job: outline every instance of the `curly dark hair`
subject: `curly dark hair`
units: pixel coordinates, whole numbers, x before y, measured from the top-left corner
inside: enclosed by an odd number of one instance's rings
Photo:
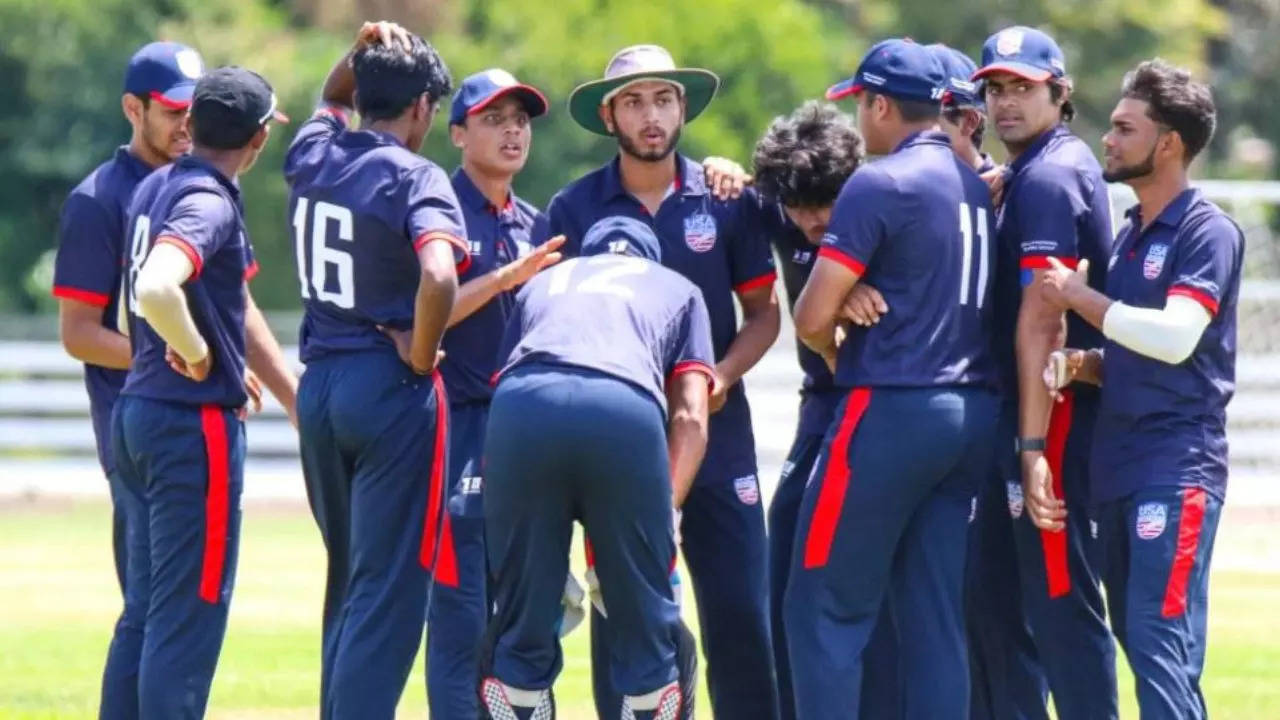
[[[1055,81],[1051,80],[1048,85],[1050,93],[1051,100],[1056,103],[1060,98],[1066,97],[1061,106],[1060,115],[1062,121],[1068,123],[1074,119],[1076,115],[1076,110],[1069,96],[1071,89],[1071,84],[1069,79],[1060,79]]]
[[[393,119],[399,116],[424,92],[433,106],[452,91],[452,80],[448,67],[432,45],[417,35],[411,35],[412,49],[407,55],[401,47],[373,44],[359,50],[352,59],[357,91],[357,111],[368,121]]]
[[[1216,108],[1209,85],[1195,81],[1190,72],[1157,58],[1141,63],[1125,76],[1121,90],[1122,97],[1148,102],[1147,114],[1152,120],[1171,129],[1179,135],[1185,148],[1184,162],[1189,163],[1209,144],[1216,127]]]
[[[753,157],[755,184],[763,195],[790,207],[824,207],[832,204],[846,180],[864,160],[863,141],[852,116],[842,112],[831,104],[810,100],[789,115],[776,117],[756,146]]]

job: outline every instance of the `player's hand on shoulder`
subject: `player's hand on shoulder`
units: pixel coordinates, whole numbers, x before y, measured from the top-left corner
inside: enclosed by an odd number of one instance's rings
[[[165,358],[170,368],[179,374],[196,382],[201,382],[209,376],[212,366],[212,352],[207,352],[204,358],[195,363],[189,363],[170,346],[166,346]]]
[[[875,287],[859,281],[852,289],[846,298],[842,307],[840,317],[862,327],[867,327],[877,324],[881,318],[889,309],[882,295]]]
[[[1009,169],[1005,166],[1001,165],[980,174],[980,176],[983,180],[987,184],[991,194],[991,202],[993,207],[998,207],[1003,201],[1004,190],[1010,175]]]
[[[399,46],[408,54],[412,49],[412,43],[410,33],[397,23],[385,21],[377,22],[364,22],[358,32],[355,43],[355,49],[359,50],[377,44],[381,44],[389,47]]]
[[[707,187],[715,198],[722,201],[734,200],[741,196],[746,186],[752,184],[753,178],[739,163],[729,159],[716,156],[710,156],[702,161]]]
[[[527,254],[510,262],[501,268],[501,280],[500,287],[505,291],[517,288],[529,280],[540,271],[560,261],[563,256],[558,250],[565,243],[566,239],[564,235],[557,235],[535,248]]]

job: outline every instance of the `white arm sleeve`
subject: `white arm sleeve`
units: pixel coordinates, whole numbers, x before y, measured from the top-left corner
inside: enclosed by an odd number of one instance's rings
[[[1163,309],[1139,308],[1117,302],[1112,304],[1104,316],[1103,331],[1106,337],[1135,352],[1169,364],[1178,364],[1190,357],[1211,319],[1209,311],[1197,301],[1188,297],[1176,295],[1169,297]]]
[[[208,347],[195,325],[188,308],[185,294],[181,286],[194,272],[194,265],[183,251],[169,243],[158,243],[152,249],[138,273],[136,281],[136,295],[140,314],[165,341],[188,363],[197,363],[208,355]]]

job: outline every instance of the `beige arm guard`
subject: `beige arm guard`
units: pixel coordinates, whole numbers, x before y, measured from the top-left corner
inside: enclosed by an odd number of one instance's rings
[[[1164,309],[1138,308],[1118,302],[1113,303],[1104,315],[1103,332],[1106,337],[1139,354],[1170,364],[1178,365],[1190,357],[1211,319],[1209,311],[1193,298],[1177,295],[1169,296]]]
[[[156,243],[138,272],[135,290],[140,314],[164,340],[189,364],[199,363],[208,355],[208,346],[200,334],[189,311],[182,285],[194,272],[194,265],[183,251],[168,243]]]

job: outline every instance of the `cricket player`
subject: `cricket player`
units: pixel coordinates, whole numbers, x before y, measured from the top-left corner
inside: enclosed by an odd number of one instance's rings
[[[243,68],[223,67],[202,75],[193,89],[189,122],[193,153],[149,175],[136,187],[129,213],[123,292],[132,347],[131,366],[112,415],[113,452],[120,476],[128,542],[125,610],[120,626],[140,628],[141,648],[127,658],[125,645],[113,643],[107,680],[114,685],[103,693],[102,717],[195,718],[203,717],[225,630],[237,561],[245,447],[244,419],[246,403],[260,404],[261,387],[246,378],[246,362],[273,387],[286,388],[277,397],[289,411],[293,406],[293,377],[245,284],[258,269],[243,221],[244,211],[237,177],[251,168],[267,141],[272,119],[283,121],[270,85],[260,76]]]
[[[707,453],[687,502],[683,505],[682,544],[697,604],[713,713],[725,717],[775,717],[777,705],[767,609],[766,542],[750,413],[741,377],[761,359],[778,335],[781,315],[772,286],[776,275],[767,239],[761,231],[766,206],[752,189],[733,201],[716,200],[706,182],[702,166],[675,151],[683,125],[697,117],[711,101],[719,81],[709,70],[677,67],[668,51],[652,44],[621,49],[608,64],[604,78],[582,84],[569,97],[570,112],[577,123],[596,134],[617,137],[619,152],[615,160],[562,189],[549,204],[550,233],[566,235],[565,255],[576,255],[588,228],[604,216],[623,215],[650,225],[662,246],[661,262],[700,287],[710,315],[716,362]],[[607,685],[611,635],[598,613],[593,613],[593,676],[598,713],[609,717],[620,698]],[[743,320],[739,327],[733,298],[741,304]]]
[[[983,45],[982,66],[972,79],[983,81],[988,114],[1009,155],[1009,174],[995,232],[1001,258],[996,271],[997,349],[1005,401],[997,450],[1018,560],[1016,572],[1024,614],[1060,720],[1116,718],[1115,645],[1106,626],[1097,570],[1096,545],[1089,530],[1088,461],[1098,398],[1097,389],[1082,385],[1065,389],[1062,402],[1054,403],[1043,391],[1042,371],[1050,353],[1062,347],[1096,347],[1102,343],[1098,332],[1076,317],[1069,318],[1041,296],[1041,278],[1052,255],[1073,266],[1081,259],[1090,259],[1090,285],[1102,289],[1112,241],[1108,193],[1101,170],[1089,147],[1065,126],[1074,114],[1063,53],[1051,37],[1035,29],[1017,26],[993,34]],[[1014,713],[1046,718],[1041,688],[1024,653],[1022,618],[1001,601],[974,607],[988,615],[986,622],[974,622],[979,654],[983,652],[994,718]],[[1057,497],[1064,498],[1074,512],[1062,531],[1040,531],[1025,514],[1022,483],[1038,484],[1051,477]],[[1011,594],[1013,568],[1006,565],[1003,583],[999,568],[978,568],[997,593]],[[978,557],[978,563],[1008,562],[995,553]],[[1013,659],[1002,679],[998,670]],[[982,522],[998,522],[991,512]]]
[[[710,323],[701,292],[687,279],[660,264],[663,250],[649,225],[633,218],[614,216],[598,220],[579,242],[581,255],[533,278],[521,291],[501,344],[502,365],[490,412],[486,452],[488,482],[484,495],[486,546],[494,583],[495,618],[487,648],[481,694],[488,718],[553,718],[551,688],[563,662],[556,632],[574,520],[581,521],[590,537],[611,634],[610,663],[604,668],[623,700],[602,718],[671,720],[692,718],[696,648],[683,627],[668,575],[676,561],[673,510],[686,502],[706,446],[708,390],[714,378]]]
[[[989,190],[981,178],[955,155],[945,134],[936,130],[946,73],[928,48],[895,38],[874,45],[851,78],[831,88],[828,99],[858,96],[858,123],[869,153],[885,156],[858,169],[839,192],[816,264],[794,310],[798,337],[834,369],[834,381],[846,394],[801,502],[790,578],[783,608],[798,718],[857,718],[860,714],[864,653],[886,596],[900,622],[896,634],[903,688],[901,715],[907,718],[965,717],[968,709],[969,685],[962,603],[969,506],[991,452],[996,404],[989,332],[992,249],[985,229],[992,226]],[[889,310],[872,328],[854,328],[837,348],[836,329],[847,295],[863,276],[882,293]]]
[[[1228,476],[1225,408],[1234,391],[1237,308],[1245,239],[1233,220],[1189,184],[1188,166],[1213,136],[1217,114],[1210,90],[1187,72],[1158,60],[1141,63],[1126,78],[1104,142],[1106,181],[1128,183],[1139,197],[1116,241],[1104,294],[1090,287],[1083,261],[1074,271],[1055,258],[1041,285],[1047,302],[1070,309],[1103,334],[1104,344],[1085,353],[1072,351],[1079,378],[1102,385],[1091,467],[1092,498],[1112,626],[1134,673],[1141,716],[1145,719],[1200,720],[1209,716],[1199,682],[1205,658],[1209,567]],[[1076,511],[1043,481],[1028,486],[1027,510],[1040,528],[1060,530]],[[1056,391],[1072,378],[1055,359],[1049,386]]]
[[[299,130],[285,159],[304,311],[299,350],[306,367],[299,389],[301,453],[310,504],[328,551],[328,574],[323,621],[322,718],[392,718],[420,642],[431,573],[446,552],[438,546],[448,449],[448,407],[436,357],[455,299],[458,272],[470,261],[463,218],[446,173],[416,152],[430,129],[435,110],[452,88],[449,73],[438,53],[424,40],[391,23],[364,23],[351,50],[337,62],[326,81],[319,110]],[[352,107],[363,119],[359,130],[347,127]]]
[[[440,370],[449,401],[450,449],[440,559],[431,595],[427,629],[427,690],[432,715],[442,718],[472,718],[478,715],[478,650],[489,615],[482,504],[484,436],[492,390],[490,382],[499,365],[494,348],[501,337],[515,300],[513,291],[540,270],[558,260],[561,238],[533,248],[532,241],[546,221],[544,214],[515,195],[511,184],[526,162],[532,139],[531,120],[548,112],[547,100],[536,88],[520,83],[505,69],[486,69],[464,79],[453,97],[449,121],[452,143],[461,150],[461,164],[451,179],[464,219],[470,261],[459,277],[460,287],[443,342],[445,354]]]
[[[927,46],[943,67],[947,77],[947,85],[942,98],[942,110],[940,126],[950,139],[954,152],[982,176],[997,168],[990,156],[982,151],[987,121],[979,84],[969,79],[977,69],[977,64],[963,52],[939,43]]]
[[[62,210],[52,292],[58,300],[61,339],[66,352],[84,363],[84,375],[97,451],[113,503],[112,536],[114,566],[123,597],[126,593],[127,549],[121,482],[111,450],[111,413],[130,364],[131,348],[120,319],[121,262],[129,201],[137,184],[155,168],[168,163],[191,150],[186,118],[196,80],[204,69],[197,51],[177,43],[151,43],[138,50],[128,62],[121,105],[132,128],[130,141],[79,183],[67,197]],[[142,640],[142,625],[122,614],[115,629],[103,680],[103,709],[131,706],[110,696],[114,691],[127,689],[134,680],[117,677],[126,668],[135,668]]]
[[[789,303],[794,306],[813,268],[839,190],[863,161],[863,143],[853,118],[829,104],[808,102],[786,117],[776,118],[756,145],[752,160],[755,187],[766,200],[775,203],[774,231],[770,233]],[[796,432],[768,511],[771,628],[781,716],[784,720],[795,718],[795,706],[782,612],[783,595],[788,581],[797,516],[804,489],[822,446],[822,441],[845,394],[837,388],[825,360],[797,340],[797,358],[804,377],[800,392],[799,417]]]

